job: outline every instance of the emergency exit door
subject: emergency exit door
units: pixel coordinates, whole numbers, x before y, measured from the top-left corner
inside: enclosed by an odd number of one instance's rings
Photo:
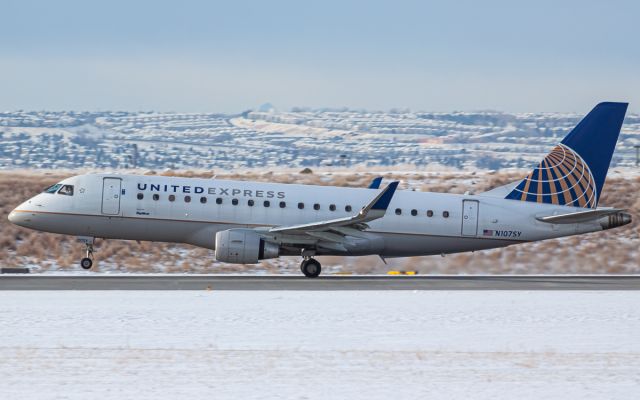
[[[103,181],[102,206],[102,213],[109,215],[115,215],[119,214],[120,208],[121,186],[121,178],[104,178]]]
[[[476,236],[478,227],[478,212],[479,202],[475,200],[464,200],[463,203],[462,236]]]

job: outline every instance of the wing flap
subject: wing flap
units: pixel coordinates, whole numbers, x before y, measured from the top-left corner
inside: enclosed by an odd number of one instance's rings
[[[319,239],[324,240],[331,242],[340,243],[344,242],[345,239],[344,236],[339,235],[334,233],[323,231],[314,231],[306,233],[308,234],[308,235]]]
[[[331,231],[334,231],[346,236],[351,236],[359,238],[366,238],[369,236],[361,231],[361,230],[353,228],[353,227],[342,226],[340,227],[331,227]]]

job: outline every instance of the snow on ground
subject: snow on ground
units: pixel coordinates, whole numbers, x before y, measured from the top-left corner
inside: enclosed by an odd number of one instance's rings
[[[67,399],[284,398],[325,399],[363,398],[368,399],[443,398],[480,399],[513,398],[525,399],[574,398],[629,399],[640,394],[640,291],[584,291],[403,291],[351,292],[241,291],[237,292],[195,291],[9,291],[0,293],[0,392],[5,399]]]

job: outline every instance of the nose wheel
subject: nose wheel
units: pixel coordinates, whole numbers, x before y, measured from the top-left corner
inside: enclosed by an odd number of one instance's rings
[[[319,276],[321,272],[321,265],[318,261],[313,258],[305,258],[302,262],[300,266],[301,272],[308,278],[314,278]]]
[[[90,257],[85,257],[84,259],[83,257],[80,263],[81,267],[86,270],[90,269],[92,266],[93,262]]]
[[[84,242],[86,249],[86,257],[82,258],[80,262],[80,265],[83,269],[88,270],[92,267],[93,263],[93,250],[94,252],[93,243],[94,242],[93,238],[79,238],[78,241]]]

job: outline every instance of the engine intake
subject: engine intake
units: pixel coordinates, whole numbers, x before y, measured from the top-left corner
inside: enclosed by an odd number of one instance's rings
[[[279,255],[279,247],[276,243],[267,242],[261,238],[259,234],[252,230],[248,229],[231,229],[229,230],[221,231],[216,234],[215,241],[215,258],[219,261],[228,263],[247,264],[257,263],[263,259],[277,258]]]

